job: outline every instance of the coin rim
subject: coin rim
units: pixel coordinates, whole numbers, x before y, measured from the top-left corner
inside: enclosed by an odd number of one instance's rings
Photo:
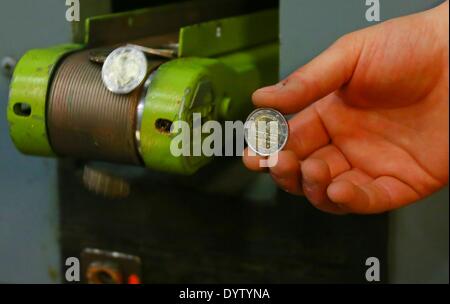
[[[123,46],[113,50],[106,58],[102,66],[102,79],[103,83],[108,90],[113,93],[120,94],[127,94],[131,92],[137,88],[143,81],[146,78],[148,66],[147,59],[144,53],[140,50],[136,48],[128,46]],[[137,52],[144,60],[145,64],[144,73],[141,74],[139,78],[143,78],[135,85],[131,86],[126,89],[122,89],[114,90],[109,87],[108,86],[106,79],[105,70],[105,66],[107,66],[112,59],[111,58],[115,56],[118,52],[123,50],[125,49],[132,49],[132,50]]]
[[[283,149],[287,143],[289,136],[289,125],[287,120],[282,113],[274,109],[270,108],[258,108],[254,110],[248,115],[246,120],[244,124],[244,138],[247,143],[248,146],[252,151],[261,156],[270,156],[275,154],[283,150]],[[282,118],[282,120],[286,123],[287,129],[287,134],[284,141],[278,150],[274,152],[269,154],[260,152],[255,150],[249,143],[248,140],[248,132],[246,132],[247,128],[247,123],[252,116],[257,112],[261,111],[265,111],[263,110],[267,110],[269,111],[278,113]]]

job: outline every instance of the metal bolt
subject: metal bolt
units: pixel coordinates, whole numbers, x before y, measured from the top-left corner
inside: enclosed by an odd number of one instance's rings
[[[13,72],[17,62],[13,57],[7,56],[2,58],[1,63],[2,73],[9,78],[11,78],[13,74]]]
[[[222,28],[220,25],[216,27],[216,38],[221,38],[222,36]]]

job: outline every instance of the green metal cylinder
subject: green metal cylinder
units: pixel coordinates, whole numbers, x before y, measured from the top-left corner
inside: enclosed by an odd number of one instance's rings
[[[7,113],[7,118],[9,123],[10,135],[15,145],[22,153],[41,156],[54,156],[54,153],[49,142],[46,125],[46,102],[51,78],[59,61],[66,55],[81,48],[83,45],[73,44],[66,44],[44,49],[34,49],[27,52],[20,60],[15,68],[11,84]]]
[[[177,59],[164,64],[156,71],[150,84],[145,99],[140,129],[140,151],[142,159],[147,167],[164,171],[185,174],[192,174],[209,161],[211,157],[201,156],[173,156],[170,150],[171,140],[179,134],[170,130],[170,125],[177,121],[185,121],[192,125],[193,113],[201,113],[202,121],[212,120],[232,120],[243,119],[252,109],[251,95],[253,91],[262,86],[275,82],[278,74],[278,43],[272,43],[214,58],[197,58],[193,57]]]

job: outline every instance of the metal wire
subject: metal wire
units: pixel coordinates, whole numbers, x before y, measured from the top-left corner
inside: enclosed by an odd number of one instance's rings
[[[61,63],[54,76],[49,93],[47,107],[47,125],[50,142],[54,151],[60,155],[92,160],[100,160],[134,164],[141,163],[135,144],[136,110],[142,87],[126,95],[120,95],[109,92],[105,87],[101,78],[101,65],[90,62],[89,57],[89,51],[82,51],[70,55]]]

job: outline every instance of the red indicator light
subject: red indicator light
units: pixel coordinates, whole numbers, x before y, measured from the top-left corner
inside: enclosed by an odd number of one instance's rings
[[[131,274],[128,278],[128,284],[139,284],[141,283],[140,280],[139,276],[135,274]]]

